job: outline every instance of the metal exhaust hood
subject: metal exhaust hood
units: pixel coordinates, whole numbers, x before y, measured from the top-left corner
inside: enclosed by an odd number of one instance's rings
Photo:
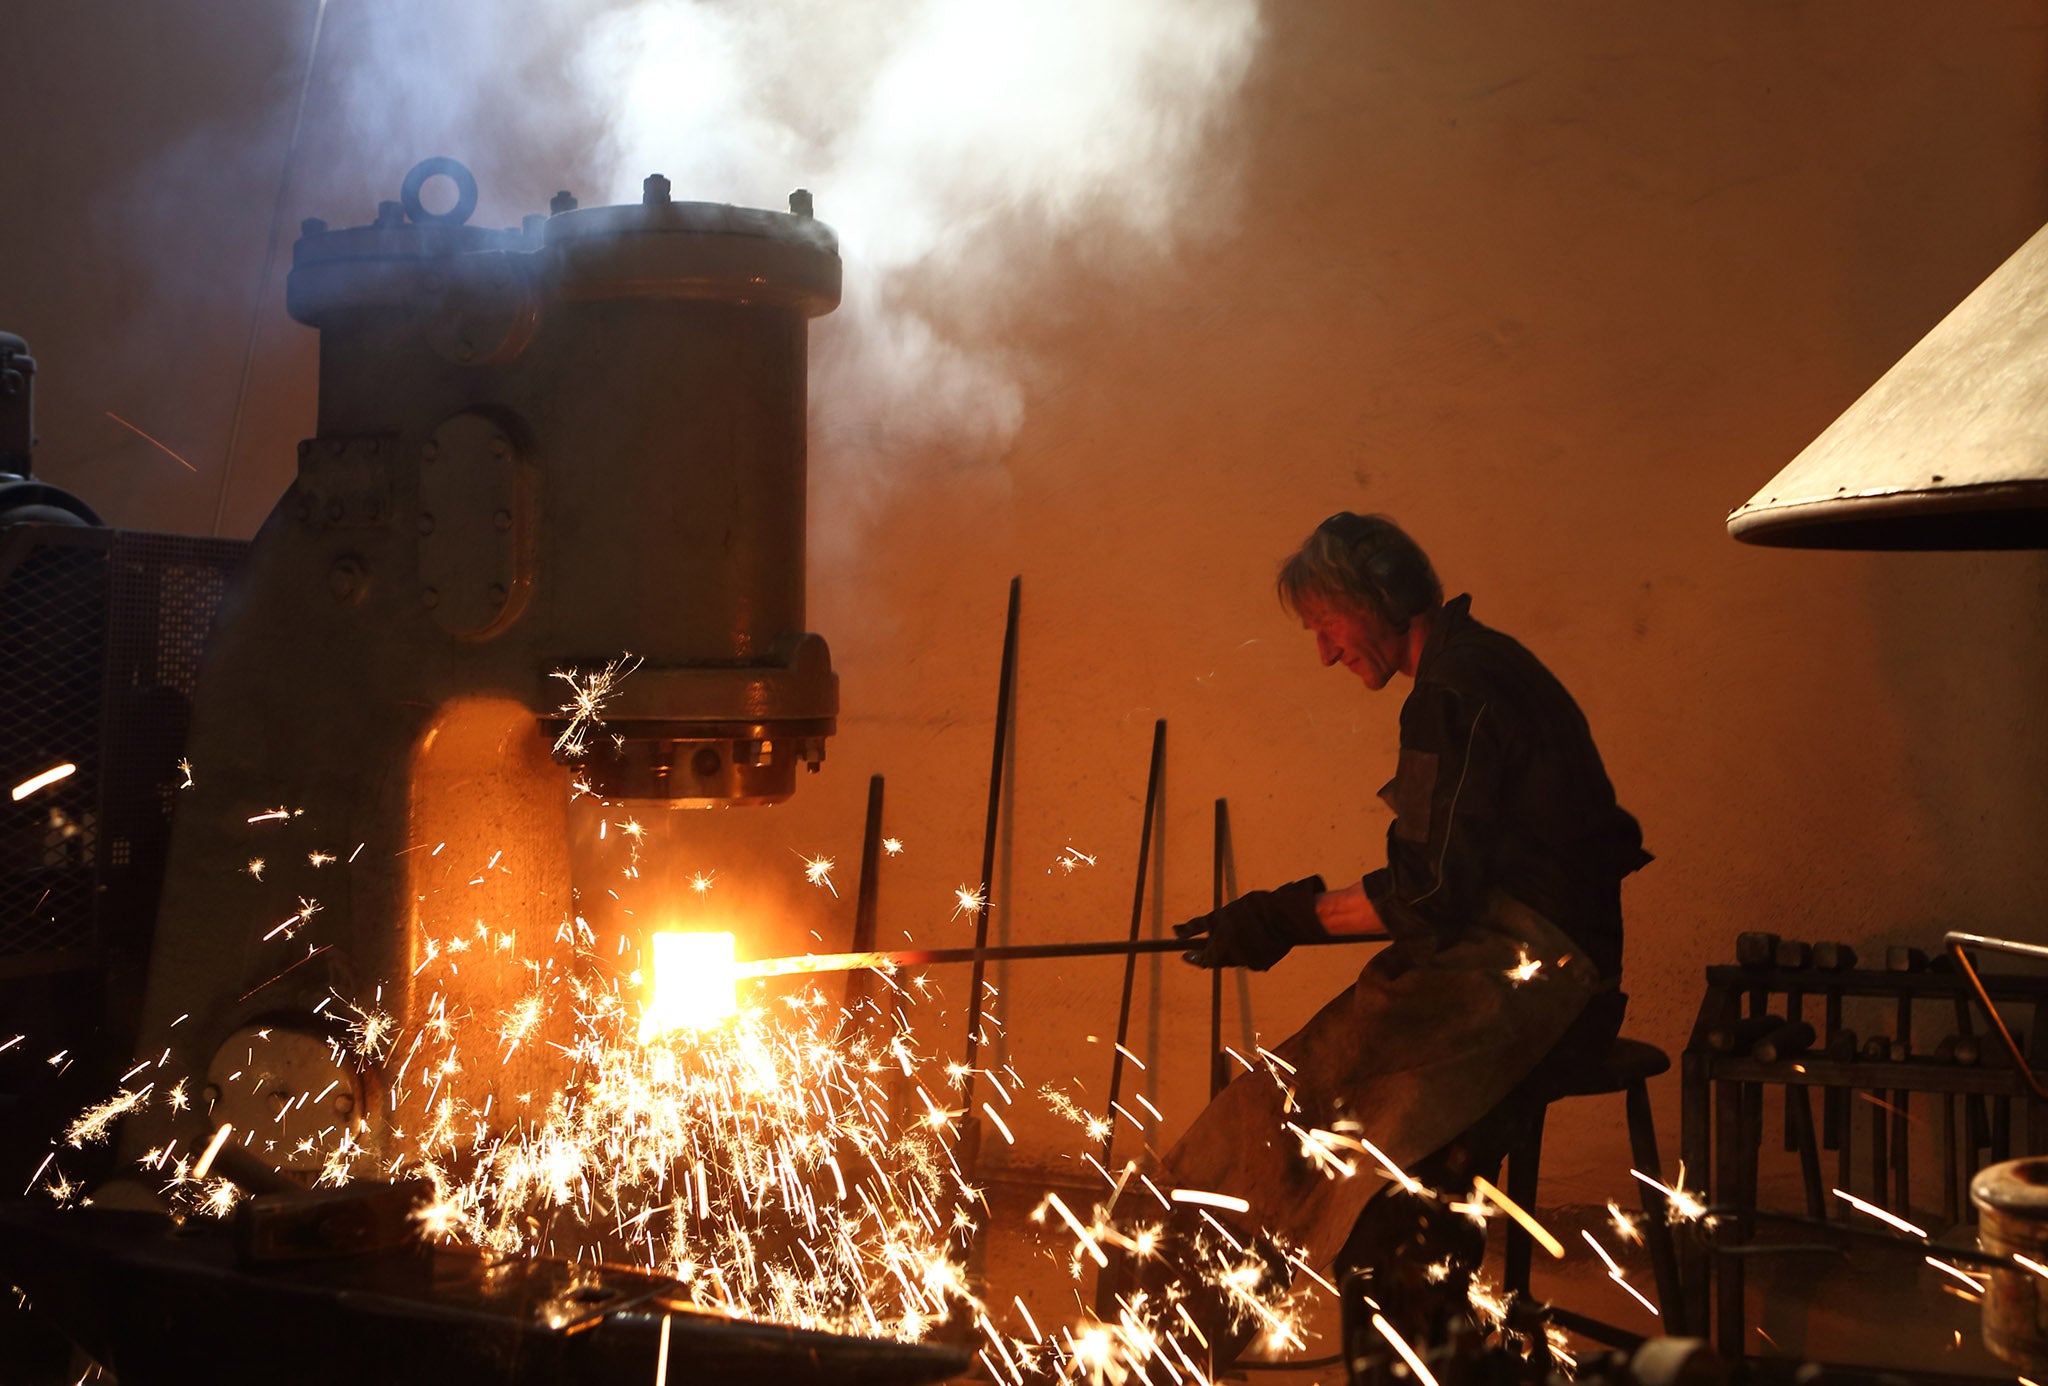
[[[2048,548],[2048,228],[2041,229],[1773,479],[1727,518],[1728,530],[1738,540],[1761,545],[1840,549],[1955,550]]]

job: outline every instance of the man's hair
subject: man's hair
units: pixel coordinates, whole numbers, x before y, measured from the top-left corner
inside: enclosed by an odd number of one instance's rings
[[[1276,582],[1280,603],[1294,615],[1303,615],[1303,602],[1318,601],[1361,606],[1371,611],[1396,632],[1406,631],[1415,616],[1442,605],[1443,590],[1428,558],[1419,545],[1385,515],[1339,512],[1322,522],[1295,553],[1282,563]]]

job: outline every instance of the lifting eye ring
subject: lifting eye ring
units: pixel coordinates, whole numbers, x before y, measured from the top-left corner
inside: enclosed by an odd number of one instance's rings
[[[434,156],[420,161],[406,175],[401,186],[401,199],[407,218],[416,224],[435,223],[449,225],[461,225],[467,222],[477,205],[478,187],[473,173],[459,161],[445,156]],[[436,176],[447,176],[457,187],[457,200],[449,210],[439,213],[427,212],[419,198],[426,181]]]

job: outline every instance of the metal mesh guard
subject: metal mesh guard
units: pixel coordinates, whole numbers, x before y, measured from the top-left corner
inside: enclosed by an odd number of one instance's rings
[[[235,564],[248,546],[240,541],[51,526],[21,526],[0,534],[0,774],[7,788],[62,762],[76,764],[78,772],[20,801],[0,801],[0,958],[25,966],[37,955],[74,953],[114,942],[107,932],[144,937],[153,916],[190,705],[202,654]]]

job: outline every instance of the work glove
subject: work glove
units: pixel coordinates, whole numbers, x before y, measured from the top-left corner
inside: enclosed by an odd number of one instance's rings
[[[1173,927],[1176,934],[1196,945],[1183,955],[1187,962],[1206,969],[1240,965],[1264,971],[1285,956],[1296,943],[1328,937],[1316,914],[1315,899],[1326,891],[1322,877],[1312,876],[1268,891],[1251,891],[1209,913]]]

